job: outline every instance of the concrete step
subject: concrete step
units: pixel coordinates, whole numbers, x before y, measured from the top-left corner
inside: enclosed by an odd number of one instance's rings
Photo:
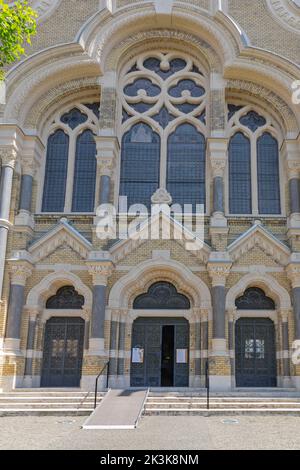
[[[87,416],[94,410],[94,393],[77,390],[61,389],[54,390],[54,389],[21,389],[8,393],[4,393],[0,394],[0,416],[36,415],[57,415],[61,416],[82,415]],[[105,392],[98,392],[97,397],[97,404],[99,405],[105,396]]]
[[[243,408],[223,408],[210,408],[209,410],[201,409],[196,409],[192,408],[188,409],[153,409],[144,411],[144,416],[197,416],[230,415],[258,415],[262,416],[266,415],[273,414],[291,415],[300,416],[300,407],[296,408],[255,408],[251,409]]]

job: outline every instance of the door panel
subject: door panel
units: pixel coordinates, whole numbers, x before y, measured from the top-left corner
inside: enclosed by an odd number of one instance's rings
[[[80,318],[52,318],[46,323],[45,334],[42,377],[41,386],[46,387],[76,387],[80,385],[82,362],[83,356],[84,332],[85,322]]]
[[[236,322],[236,344],[235,348],[236,368],[236,385],[239,387],[275,387],[277,382],[276,375],[276,360],[275,329],[274,324],[271,320],[265,319],[260,319],[242,318]]]
[[[167,366],[170,368],[170,364],[164,361],[163,352],[166,351],[167,344],[163,344],[164,339],[163,328],[168,326],[173,327],[173,332],[174,338],[172,356],[170,353],[170,358],[172,370],[168,377],[172,379],[172,386],[188,386],[189,380],[189,364],[176,364],[176,349],[189,349],[189,325],[187,320],[179,318],[139,318],[133,323],[132,342],[132,348],[139,348],[144,349],[144,363],[131,363],[131,386],[147,386],[156,387],[165,386],[165,380],[162,380],[163,376],[163,368]]]

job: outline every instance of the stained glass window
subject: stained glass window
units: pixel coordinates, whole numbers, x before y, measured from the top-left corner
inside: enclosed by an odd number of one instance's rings
[[[122,196],[127,196],[128,200],[128,206],[135,204],[143,204],[149,208],[151,205],[151,198],[154,193],[159,187],[160,159],[160,136],[154,132],[151,127],[143,123],[139,123],[131,128],[131,130],[124,135],[122,143],[120,194]]]
[[[251,148],[249,139],[240,132],[232,137],[229,147],[229,205],[231,214],[249,214],[252,212],[251,172]]]
[[[167,188],[173,199],[173,203],[182,205],[187,204],[192,204],[195,211],[195,204],[205,204],[205,137],[192,125],[187,123],[178,126],[175,132],[168,139],[167,187]]]
[[[66,183],[68,163],[69,137],[61,130],[58,130],[48,138],[48,139],[45,174],[42,210],[44,212],[64,212]]]
[[[73,193],[72,212],[94,212],[95,196],[96,170],[96,145],[93,133],[89,130],[85,130],[77,139],[75,161],[75,165],[73,189]]]
[[[280,197],[279,170],[279,152],[277,140],[269,133],[265,133],[257,140],[257,161],[258,183],[258,194],[259,214],[280,214],[281,210]]]

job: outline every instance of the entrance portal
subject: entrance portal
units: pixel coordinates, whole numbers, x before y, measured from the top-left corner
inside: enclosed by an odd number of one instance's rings
[[[275,340],[275,329],[274,324],[270,319],[254,318],[241,318],[236,323],[236,345],[235,349],[236,365],[236,383],[237,387],[276,387],[276,363]]]
[[[43,366],[41,384],[42,387],[78,387],[80,384],[83,353],[84,341],[84,333],[85,323],[83,319],[75,317],[74,318],[62,317],[53,317],[46,323],[43,360]]]
[[[183,318],[139,318],[133,323],[132,342],[131,375],[131,386],[134,387],[188,387],[189,383],[189,324],[187,320]]]

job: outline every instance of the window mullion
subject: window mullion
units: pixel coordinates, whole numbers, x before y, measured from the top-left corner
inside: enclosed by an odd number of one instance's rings
[[[70,138],[69,150],[68,159],[68,170],[67,175],[66,192],[65,205],[64,212],[67,213],[71,213],[72,209],[73,190],[74,172],[75,167],[76,149],[76,137],[77,137],[73,132]]]
[[[256,137],[252,136],[251,139],[251,165],[252,187],[252,214],[256,216],[257,215],[259,215],[258,191],[258,181],[257,160],[257,141]]]

